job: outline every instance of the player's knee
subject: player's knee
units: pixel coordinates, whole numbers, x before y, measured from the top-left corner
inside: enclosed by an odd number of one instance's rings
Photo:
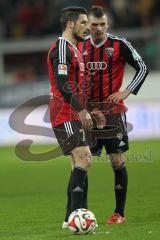
[[[74,150],[73,149],[72,155],[74,156],[75,164],[76,165],[80,167],[85,169],[89,169],[91,167],[92,161],[92,157],[91,153],[89,149],[89,147],[80,147],[78,148]]]
[[[89,169],[91,167],[92,161],[92,156],[90,152],[91,151],[85,151],[83,152],[82,152],[78,155],[77,160],[78,163],[80,164],[78,165],[85,169]]]
[[[110,158],[112,167],[114,170],[122,169],[125,165],[125,159],[123,154],[110,154]]]
[[[88,152],[84,153],[83,161],[82,159],[83,168],[88,169],[91,167],[92,161],[92,156],[90,152]]]

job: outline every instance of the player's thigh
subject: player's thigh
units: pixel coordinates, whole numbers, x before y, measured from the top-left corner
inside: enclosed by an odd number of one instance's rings
[[[72,150],[71,154],[74,160],[75,166],[78,166],[82,168],[87,169],[91,166],[92,161],[92,157],[89,146],[79,146]]]
[[[65,122],[60,125],[59,125],[53,129],[56,137],[61,148],[65,156],[66,155],[70,155],[73,149],[74,149],[81,146],[88,146],[88,144],[85,135],[85,131],[83,130],[81,122],[77,121],[68,121],[70,122]]]

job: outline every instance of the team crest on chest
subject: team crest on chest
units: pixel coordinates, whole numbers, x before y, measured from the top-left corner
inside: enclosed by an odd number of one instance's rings
[[[108,57],[112,57],[114,52],[114,48],[110,47],[109,48],[105,48],[105,53],[106,53]]]

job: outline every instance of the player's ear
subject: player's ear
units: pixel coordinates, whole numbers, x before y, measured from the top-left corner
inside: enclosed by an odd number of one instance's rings
[[[71,29],[73,29],[75,24],[73,21],[68,21],[67,26]]]

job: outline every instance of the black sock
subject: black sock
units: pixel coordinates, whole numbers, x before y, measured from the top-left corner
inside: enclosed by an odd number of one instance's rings
[[[66,209],[65,222],[67,222],[70,214],[71,214],[71,198],[70,183],[70,178],[69,180],[67,190],[67,202]],[[87,197],[88,193],[87,195],[88,191],[88,176],[86,173],[85,184],[84,190],[83,201],[83,206],[81,207],[88,209],[88,201]],[[72,175],[72,170],[71,173]],[[70,177],[71,179],[71,174]]]
[[[79,208],[82,208],[83,206],[83,199],[85,186],[85,182],[87,171],[84,169],[78,167],[74,167],[74,168],[71,175],[70,182],[71,200],[71,210],[73,211]]]
[[[85,183],[84,193],[83,198],[83,208],[89,209],[88,208],[88,201],[87,197],[88,193],[88,174],[86,174]]]
[[[67,202],[66,209],[65,222],[68,222],[69,215],[71,214],[71,199],[70,184],[70,179],[72,174],[72,170],[71,173],[68,184],[67,191]]]
[[[128,179],[127,171],[125,166],[124,166],[120,169],[116,169],[114,170],[115,176],[115,191],[116,203],[116,207],[115,212],[119,213],[122,216],[124,216],[124,212],[126,200],[127,189]]]

